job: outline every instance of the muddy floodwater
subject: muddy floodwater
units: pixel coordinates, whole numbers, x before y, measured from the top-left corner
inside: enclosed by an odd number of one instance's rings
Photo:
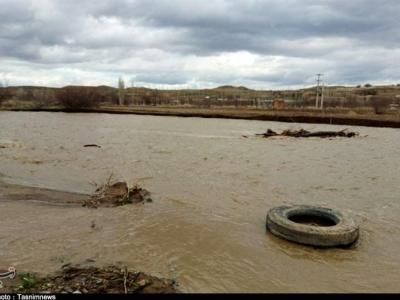
[[[153,203],[111,208],[91,209],[44,203],[39,199],[24,201],[9,200],[0,185],[0,270],[12,265],[19,270],[47,273],[57,270],[65,263],[79,263],[91,258],[98,266],[119,263],[158,276],[177,279],[183,292],[400,292],[400,131],[396,129],[281,123],[253,121],[99,114],[0,112],[0,170],[1,183],[46,188],[69,192],[90,193],[94,191],[93,182],[103,183],[113,171],[116,178],[139,183],[152,193]],[[270,208],[286,204],[304,204],[328,206],[351,214],[359,222],[361,229],[359,242],[349,249],[316,249],[283,241],[266,232],[265,225],[266,214]],[[245,138],[241,136],[265,132],[269,128],[279,131],[301,127],[310,130],[340,130],[346,128],[360,133],[360,137],[348,139]],[[102,148],[83,148],[87,144],[97,144]]]

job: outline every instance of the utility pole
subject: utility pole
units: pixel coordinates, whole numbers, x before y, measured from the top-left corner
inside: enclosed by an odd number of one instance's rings
[[[125,95],[125,85],[124,81],[122,77],[120,77],[118,81],[118,89],[119,103],[120,107],[122,105],[124,105]]]
[[[130,81],[131,85],[131,103],[135,104],[135,98],[134,87],[135,79],[132,77]]]
[[[317,81],[316,94],[316,101],[315,108],[318,109],[319,105],[319,98],[320,86],[322,81],[321,76],[322,78],[323,74],[317,74],[316,77],[317,75],[316,83]]]
[[[323,110],[324,102],[324,83],[322,83],[321,90],[321,110]]]

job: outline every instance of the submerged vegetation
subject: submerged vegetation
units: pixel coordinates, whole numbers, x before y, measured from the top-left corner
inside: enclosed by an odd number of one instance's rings
[[[117,182],[112,181],[112,173],[107,181],[103,184],[98,187],[93,195],[84,201],[83,204],[84,207],[94,208],[103,207],[112,207],[123,206],[129,204],[139,203],[152,202],[152,199],[150,195],[150,192],[136,184],[130,187],[125,181]]]
[[[22,273],[19,275],[20,283],[16,288],[16,291],[31,292],[38,287],[40,283],[39,282],[35,274],[27,273]]]

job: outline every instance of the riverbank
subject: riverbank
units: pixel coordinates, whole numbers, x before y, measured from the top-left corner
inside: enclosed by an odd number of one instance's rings
[[[89,195],[67,192],[53,190],[49,189],[34,187],[24,186],[11,184],[7,184],[0,181],[0,201],[27,201],[40,203],[44,203],[53,205],[70,206],[78,207],[82,206],[83,201],[87,199]]]
[[[120,114],[152,115],[157,116],[195,117],[206,118],[237,119],[299,123],[309,123],[376,127],[400,128],[400,115],[395,113],[378,115],[369,113],[358,114],[351,110],[343,111],[324,111],[324,112],[308,110],[269,110],[259,109],[211,108],[175,107],[133,107],[127,106],[123,107],[113,106],[101,106],[96,108],[67,110],[63,108],[5,108],[2,110],[11,111],[55,112],[78,113],[97,113]]]
[[[161,278],[137,271],[121,266],[109,266],[100,268],[90,265],[95,262],[90,261],[82,265],[73,266],[66,264],[58,271],[52,274],[45,276],[36,275],[35,273],[23,273],[14,274],[15,278],[9,279],[3,287],[6,293],[26,293],[47,294],[51,293],[64,294],[164,294],[177,293],[177,284],[174,280]]]

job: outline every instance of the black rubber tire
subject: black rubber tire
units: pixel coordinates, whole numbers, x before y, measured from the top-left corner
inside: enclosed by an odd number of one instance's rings
[[[320,247],[326,247],[347,246],[354,243],[359,238],[359,226],[349,217],[336,210],[326,208],[302,205],[304,206],[284,206],[271,209],[268,213],[266,223],[267,228],[272,234],[290,241],[302,244]],[[295,216],[301,216],[307,216],[321,217],[333,221],[336,225],[326,227],[320,226],[315,226],[293,222],[288,218]]]

